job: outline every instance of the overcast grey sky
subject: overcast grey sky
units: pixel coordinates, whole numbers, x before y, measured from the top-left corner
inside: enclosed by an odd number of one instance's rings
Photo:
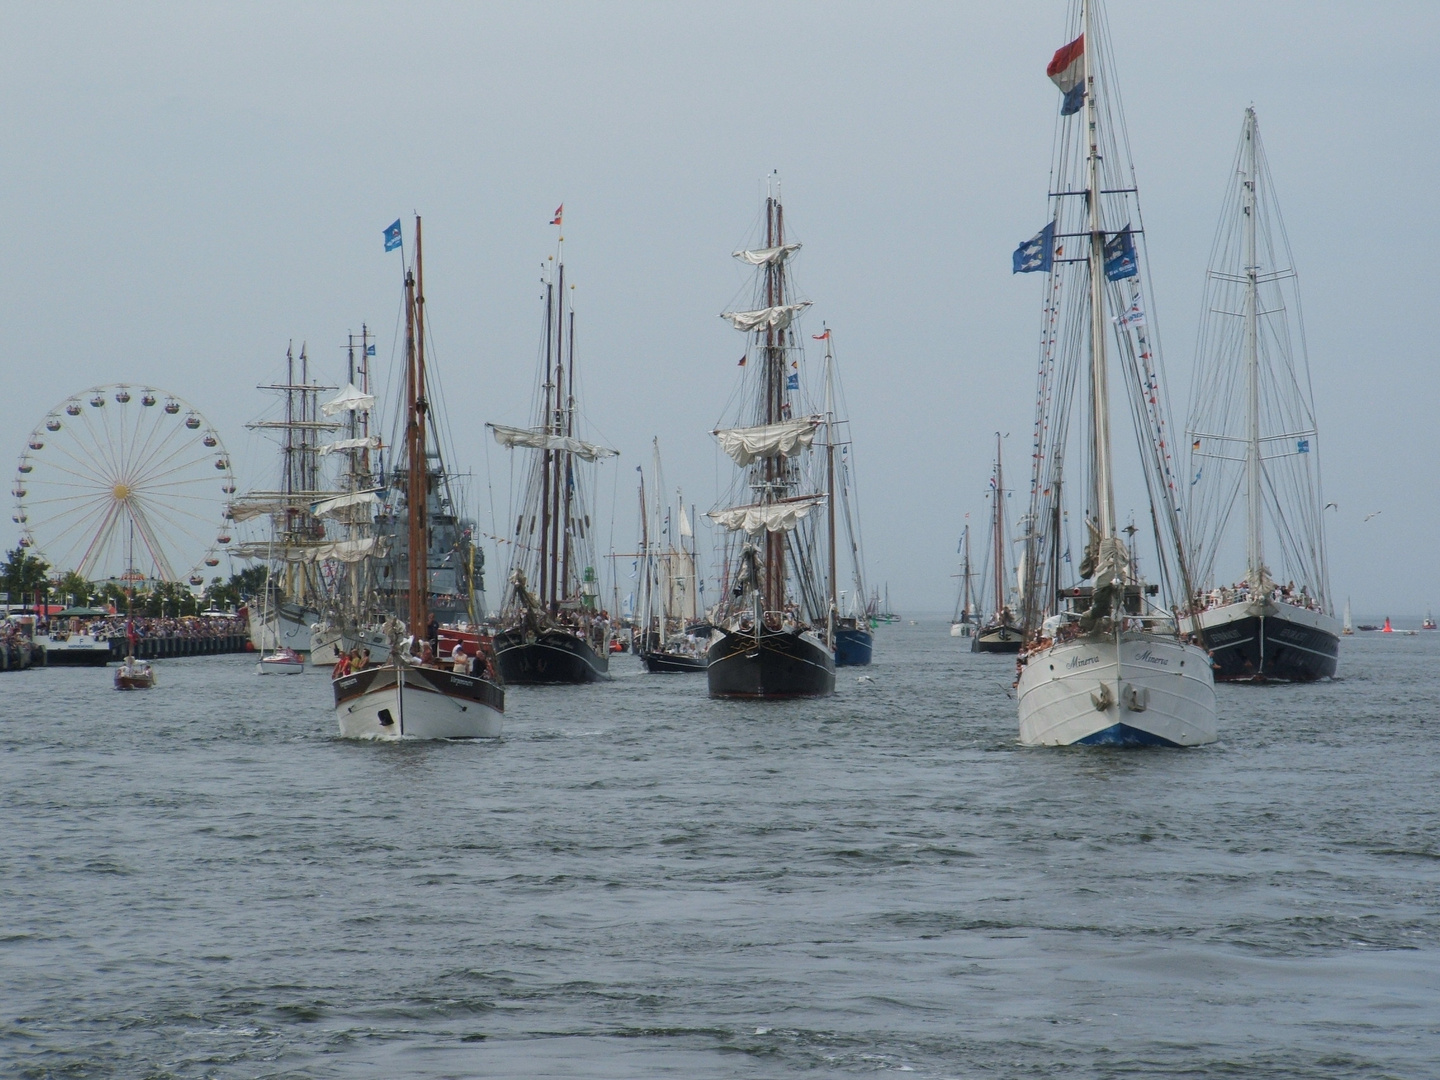
[[[383,254],[380,231],[398,216],[425,215],[427,296],[461,467],[486,470],[481,421],[526,422],[537,340],[538,269],[555,242],[550,213],[565,202],[567,264],[575,282],[586,411],[596,433],[622,450],[619,542],[633,542],[631,475],[658,434],[669,480],[705,507],[716,494],[712,428],[732,387],[742,342],[718,317],[745,279],[728,254],[748,238],[768,171],[780,170],[811,330],[833,325],[852,409],[870,573],[904,610],[948,610],[963,513],[981,514],[995,428],[1012,432],[1014,476],[1030,432],[1040,280],[1009,274],[1010,251],[1042,223],[1057,93],[1043,69],[1064,36],[1065,0],[1012,0],[1008,3],[720,4],[302,4],[2,5],[6,63],[0,71],[0,187],[10,231],[0,256],[4,302],[0,448],[14,460],[49,407],[92,383],[147,381],[188,398],[222,431],[243,486],[265,481],[271,455],[243,429],[267,404],[253,385],[277,376],[290,338],[339,372],[346,333],[369,321],[388,353],[398,311],[398,256]],[[1439,4],[1212,1],[1184,4],[1113,0],[1107,5],[1143,203],[1172,401],[1183,415],[1205,260],[1245,105],[1255,104],[1301,275],[1331,519],[1332,586],[1358,613],[1418,614],[1440,601],[1435,433],[1440,405],[1434,320]],[[498,509],[506,506],[504,457],[491,447]]]

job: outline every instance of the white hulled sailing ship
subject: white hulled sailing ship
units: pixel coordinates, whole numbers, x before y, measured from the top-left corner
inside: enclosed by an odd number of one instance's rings
[[[959,576],[961,583],[949,633],[953,637],[972,637],[978,622],[978,617],[973,599],[973,573],[971,568],[969,524],[965,524],[959,547],[962,558]]]
[[[422,639],[432,619],[430,581],[430,460],[439,460],[441,441],[434,430],[438,403],[430,396],[426,363],[426,314],[423,281],[422,219],[416,216],[414,267],[405,276],[405,364],[403,417],[404,453],[391,484],[392,498],[403,499],[407,560],[403,587],[396,594],[405,601],[408,627],[394,616],[385,622],[389,658],[383,663],[344,674],[332,681],[336,717],[342,737],[369,738],[499,738],[503,726],[504,691],[492,680],[429,654],[430,644]]]
[[[988,497],[992,504],[992,511],[989,544],[989,574],[986,583],[992,604],[992,611],[977,628],[971,639],[972,652],[1018,653],[1023,640],[1023,632],[1009,602],[1011,593],[1007,561],[1008,544],[1005,501],[1008,494],[1004,486],[1001,446],[1002,435],[996,432],[996,456]]]
[[[1047,72],[1064,94],[1052,166],[1049,223],[1014,254],[1015,272],[1044,272],[1046,283],[1031,498],[1024,552],[1025,584],[1021,597],[1027,638],[1017,682],[1020,741],[1030,745],[1197,745],[1216,739],[1216,699],[1209,657],[1179,629],[1174,607],[1190,594],[1154,334],[1147,327],[1135,245],[1145,239],[1125,140],[1115,137],[1120,110],[1113,85],[1107,84],[1109,38],[1096,0],[1077,0],[1071,10],[1071,42],[1056,52]],[[1141,578],[1132,531],[1127,545],[1116,518],[1109,382],[1112,368],[1118,369],[1137,433],[1154,534],[1155,584]],[[1077,582],[1065,580],[1070,564],[1062,493],[1081,505],[1086,536]],[[1077,414],[1083,422],[1072,440],[1069,420]],[[1074,463],[1071,442],[1085,451]]]
[[[575,312],[566,290],[562,238],[545,280],[545,306],[536,423],[531,429],[488,424],[500,445],[529,452],[529,467],[513,539],[509,582],[493,647],[498,671],[506,684],[580,684],[608,678],[611,629],[607,615],[601,611],[592,519],[593,491],[592,465],[619,452],[579,438],[580,416],[576,394],[575,359]],[[552,224],[561,224],[560,212]]]
[[[1335,675],[1341,631],[1329,592],[1319,452],[1295,269],[1252,107],[1248,108],[1206,280],[1190,428],[1191,491],[1187,529],[1198,589],[1190,601],[1214,660],[1216,679],[1238,681],[1308,681]],[[1238,564],[1233,508],[1244,495],[1244,578],[1227,584],[1214,577],[1218,566]],[[1267,558],[1267,551],[1280,571],[1277,579]]]
[[[664,482],[657,437],[654,441],[652,493],[648,495],[642,470],[640,485],[641,509],[639,567],[641,576],[636,651],[651,673],[702,673],[708,665],[706,650],[709,628],[699,622],[700,592],[693,527],[678,488],[674,508],[666,504]]]
[[[753,309],[724,313],[733,328],[751,337],[747,355],[757,362],[745,370],[736,425],[712,432],[739,469],[729,505],[708,515],[730,534],[724,561],[729,592],[716,607],[707,671],[709,696],[724,698],[772,698],[824,696],[833,693],[835,680],[832,627],[811,512],[825,501],[828,493],[816,490],[805,460],[824,416],[798,414],[799,362],[804,350],[796,339],[795,318],[810,302],[796,299],[786,264],[801,245],[785,240],[783,206],[774,188],[765,203],[763,243],[758,249],[736,251],[735,257],[756,268]]]

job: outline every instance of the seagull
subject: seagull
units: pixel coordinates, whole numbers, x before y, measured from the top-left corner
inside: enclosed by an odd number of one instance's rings
[[[874,681],[873,677],[866,675],[861,675],[857,677],[857,683],[873,683]]]
[[[1324,509],[1327,510],[1333,508],[1338,511],[1338,503],[1334,502],[1330,502],[1325,505]]]
[[[1362,523],[1367,522],[1373,518],[1381,513],[1383,511],[1376,511],[1362,518]]]

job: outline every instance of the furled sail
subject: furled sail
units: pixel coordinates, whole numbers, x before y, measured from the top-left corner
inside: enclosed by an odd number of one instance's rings
[[[722,313],[721,317],[729,320],[736,329],[745,332],[766,329],[783,330],[788,328],[796,314],[812,304],[809,300],[795,304],[783,305],[750,311]]]
[[[739,250],[732,253],[733,257],[755,266],[770,265],[778,265],[782,263],[792,254],[800,249],[801,245],[797,243],[788,243],[782,245],[756,250]]]
[[[721,429],[713,432],[721,446],[737,465],[743,467],[760,458],[791,456],[807,448],[812,444],[817,427],[823,421],[819,415],[778,423],[741,428]]]
[[[347,385],[345,389],[336,397],[320,406],[321,412],[327,417],[343,411],[368,411],[374,407],[375,399],[373,395],[364,393],[352,384]]]
[[[348,564],[356,563],[372,555],[384,555],[384,538],[374,536],[347,540],[339,540],[313,544],[276,546],[272,544],[258,542],[234,545],[229,553],[239,558],[268,559],[289,563],[310,563],[333,560]]]
[[[824,504],[826,496],[820,495],[778,502],[737,507],[709,512],[707,516],[728,530],[744,530],[747,534],[756,535],[763,531],[774,532],[786,532],[794,530],[811,509]]]
[[[585,442],[579,439],[531,429],[524,429],[489,423],[497,441],[503,446],[568,451],[592,463],[601,457],[618,456],[619,451]]]
[[[312,513],[317,517],[337,516],[343,511],[351,508],[374,505],[378,502],[374,489],[345,494],[316,503],[312,506]]]
[[[370,437],[340,440],[319,446],[318,451],[319,456],[351,450],[363,449],[376,450],[382,445],[379,436],[368,436]]]

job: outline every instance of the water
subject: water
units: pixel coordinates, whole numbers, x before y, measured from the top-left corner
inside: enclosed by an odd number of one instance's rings
[[[0,1075],[27,1077],[765,1077],[910,1071],[921,1077],[1434,1077],[1440,1057],[1440,785],[1439,634],[1346,640],[1340,682],[1310,687],[1221,688],[1222,742],[1193,751],[1037,750],[1017,747],[1009,659],[973,655],[935,624],[881,629],[869,682],[842,668],[834,701],[766,706],[708,702],[702,676],[643,676],[626,656],[607,686],[509,692],[506,739],[494,744],[354,744],[334,738],[324,677],[261,678],[238,656],[160,662],[161,686],[151,694],[115,694],[107,671],[44,671],[0,676]]]

